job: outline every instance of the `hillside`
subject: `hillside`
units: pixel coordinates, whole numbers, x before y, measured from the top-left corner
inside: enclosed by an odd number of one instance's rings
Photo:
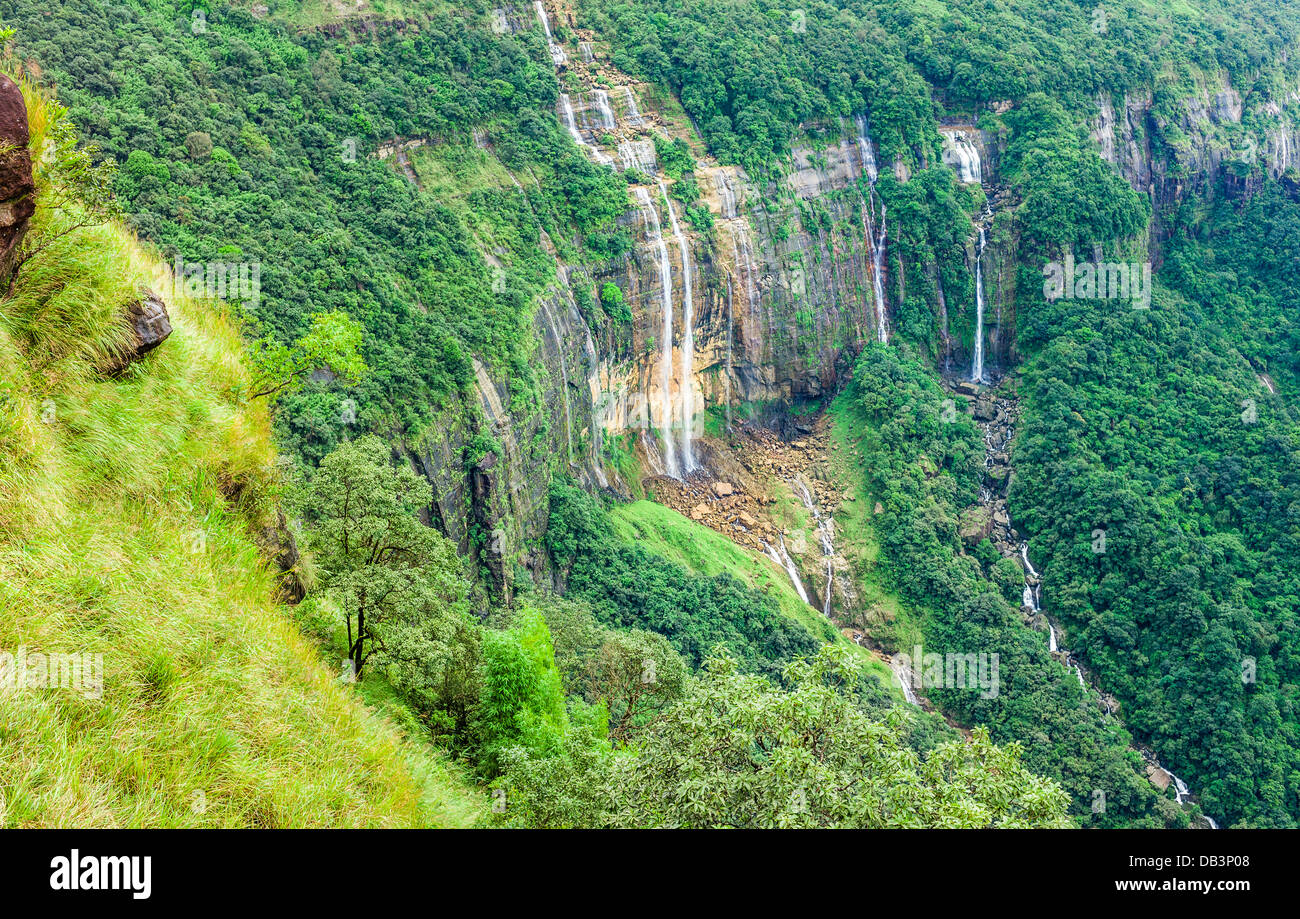
[[[0,628],[0,644],[13,659],[26,652],[28,685],[11,669],[3,691],[0,820],[5,826],[165,827],[446,826],[471,824],[484,809],[481,795],[445,758],[367,707],[291,623],[277,598],[277,574],[257,540],[274,518],[277,473],[266,404],[248,399],[250,383],[240,330],[223,309],[179,294],[166,300],[173,333],[156,351],[115,375],[104,371],[134,344],[121,308],[168,271],[161,261],[120,226],[107,223],[59,238],[24,265],[12,293],[0,305],[0,596],[8,614]],[[33,149],[41,150],[62,110],[26,84]],[[63,691],[43,680],[36,655],[79,655],[74,684]],[[67,215],[39,207],[28,233],[48,238]],[[52,197],[61,178],[37,160],[37,194]]]

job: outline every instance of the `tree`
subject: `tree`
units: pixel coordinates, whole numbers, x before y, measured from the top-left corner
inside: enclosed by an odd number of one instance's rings
[[[813,658],[791,664],[784,675],[792,689],[781,689],[762,677],[744,674],[727,655],[711,657],[697,678],[687,681],[684,696],[624,749],[614,752],[602,735],[599,715],[573,725],[562,740],[541,751],[516,746],[503,752],[508,809],[505,821],[517,825],[632,827],[1069,827],[1067,794],[1053,781],[1033,776],[1020,762],[1019,746],[996,747],[982,728],[970,739],[940,743],[923,758],[900,740],[904,716],[895,711],[883,722],[871,720],[852,700],[860,669],[847,648],[827,645]]]
[[[346,623],[348,661],[358,679],[372,655],[384,655],[396,665],[411,668],[416,660],[428,665],[440,658],[455,659],[451,644],[468,642],[463,624],[468,611],[465,575],[452,543],[420,522],[416,513],[429,505],[429,485],[408,468],[391,465],[389,446],[377,437],[367,436],[342,445],[326,458],[311,480],[291,498],[307,527],[307,543],[319,565],[322,590],[341,610]],[[444,652],[430,654],[430,643],[444,646]]]
[[[255,380],[252,398],[277,397],[298,391],[310,373],[327,367],[352,386],[360,381],[368,369],[360,353],[363,333],[361,324],[340,311],[313,314],[309,330],[290,347],[269,336],[254,343],[251,349]]]

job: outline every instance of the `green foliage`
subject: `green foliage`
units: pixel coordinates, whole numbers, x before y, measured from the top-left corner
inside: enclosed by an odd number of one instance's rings
[[[575,487],[555,482],[550,491],[550,520],[545,543],[552,559],[566,580],[568,594],[589,601],[599,620],[610,626],[643,628],[662,634],[693,667],[703,662],[719,644],[727,648],[746,669],[777,676],[784,663],[798,655],[812,653],[820,643],[805,628],[784,616],[774,601],[725,573],[710,577],[693,576],[684,568],[635,544],[620,543],[600,503]]]
[[[307,527],[307,546],[314,552],[321,588],[346,620],[348,660],[354,675],[360,677],[372,653],[404,662],[406,671],[417,665],[432,669],[441,658],[446,666],[455,666],[459,642],[467,640],[463,621],[468,614],[465,577],[452,543],[418,521],[417,512],[429,504],[429,485],[406,466],[392,466],[389,446],[377,437],[367,436],[341,446],[327,457],[308,483],[301,486],[292,503]],[[417,678],[426,682],[439,679],[423,671]]]
[[[622,291],[617,285],[611,282],[605,282],[602,286],[600,293],[600,300],[602,308],[611,318],[621,322],[631,322],[633,318]]]
[[[681,700],[625,750],[614,753],[594,743],[572,742],[545,760],[516,753],[510,758],[505,783],[516,809],[511,822],[526,825],[705,828],[826,827],[1066,827],[1066,795],[1054,783],[1033,777],[1024,769],[1014,748],[999,751],[982,731],[969,743],[958,740],[939,745],[924,758],[898,744],[898,714],[881,723],[871,721],[843,690],[857,682],[850,652],[828,646],[811,660],[791,663],[783,675],[788,691],[741,670],[729,656],[710,658]]]
[[[622,255],[631,241],[613,222],[629,206],[622,179],[588,162],[553,116],[558,88],[544,47],[536,34],[496,35],[487,25],[488,6],[411,10],[414,27],[399,33],[383,22],[363,38],[283,25],[279,14],[262,21],[237,4],[212,10],[201,41],[190,32],[188,12],[165,3],[122,4],[93,0],[74,9],[21,0],[6,9],[6,22],[17,28],[19,59],[38,60],[90,140],[123,167],[112,185],[139,234],[162,248],[166,261],[213,262],[230,245],[261,267],[261,296],[247,317],[253,334],[285,346],[307,334],[314,315],[340,313],[353,317],[365,330],[362,357],[373,372],[346,394],[356,402],[356,431],[418,434],[473,384],[473,355],[526,390],[532,330],[529,299],[554,273],[553,260],[536,246],[541,230],[558,242],[570,262]],[[475,130],[490,143],[507,187],[457,189],[455,196],[428,195],[376,152],[392,139],[440,138],[472,149]],[[314,466],[345,432],[337,414],[322,412],[322,401],[336,400],[346,381],[317,380],[281,395],[276,420],[283,449]],[[511,250],[505,285],[495,285],[478,241],[487,228]],[[508,169],[524,178],[517,189],[503,171]],[[76,193],[88,206],[97,199],[82,188]],[[472,191],[477,195],[464,210],[459,202]]]
[[[1163,825],[1168,818],[1156,800],[1138,757],[1128,751],[1129,738],[1086,699],[1072,675],[1048,655],[1045,638],[1021,624],[1018,593],[1008,598],[1005,569],[999,581],[989,582],[976,559],[964,555],[958,531],[959,512],[975,502],[983,470],[983,445],[977,428],[965,413],[945,423],[945,392],[905,346],[870,345],[860,357],[848,395],[868,423],[863,444],[867,489],[884,508],[873,520],[888,566],[890,585],[919,612],[926,653],[998,653],[1002,673],[1015,674],[993,699],[961,689],[926,689],[933,700],[965,723],[987,726],[995,742],[1022,742],[1027,767],[1061,782],[1072,798],[1071,813],[1093,825]],[[1108,808],[1100,815],[1092,810],[1094,789],[1106,790]]]
[[[254,367],[254,398],[269,396],[274,398],[301,390],[307,375],[326,368],[350,385],[358,384],[368,369],[360,354],[363,332],[361,325],[343,313],[331,312],[313,316],[308,331],[289,347],[270,337],[261,339],[253,344],[250,357]]]

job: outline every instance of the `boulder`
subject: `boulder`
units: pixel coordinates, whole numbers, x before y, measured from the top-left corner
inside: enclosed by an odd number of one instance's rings
[[[34,212],[36,190],[33,178],[26,107],[19,86],[6,76],[0,75],[0,152],[0,199],[0,277],[7,280],[12,271],[18,248],[27,229],[28,221]]]
[[[995,402],[990,398],[978,398],[974,406],[973,413],[975,418],[980,421],[992,421],[995,416],[996,409]]]
[[[712,486],[714,493],[721,498],[728,497],[734,494],[735,489],[730,483],[724,482],[715,482]]]
[[[961,516],[959,523],[959,535],[968,546],[976,546],[992,532],[992,515],[988,507],[979,506],[967,509]]]
[[[118,373],[159,346],[170,336],[172,329],[165,303],[153,291],[145,291],[143,296],[126,307],[125,319],[129,327],[130,336],[125,348],[109,369],[109,373]]]

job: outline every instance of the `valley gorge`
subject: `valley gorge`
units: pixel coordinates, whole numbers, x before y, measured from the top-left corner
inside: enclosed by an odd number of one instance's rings
[[[6,65],[29,116],[36,212],[20,219],[0,320],[0,583],[22,585],[12,641],[109,648],[120,668],[97,737],[126,736],[151,768],[178,737],[177,776],[112,759],[101,777],[78,748],[48,784],[6,779],[0,805],[31,826],[88,813],[96,825],[184,825],[192,785],[215,802],[205,826],[376,825],[457,825],[522,827],[967,827],[1247,829],[1300,826],[1300,201],[1300,11],[1219,0],[1120,9],[907,0],[780,9],[762,3],[577,0],[229,4],[203,9],[89,0],[87,12],[17,0],[0,8]],[[214,753],[210,784],[183,699],[262,707],[287,685],[317,701],[320,724],[295,709],[222,714],[218,746],[307,764],[281,798]],[[265,695],[222,696],[222,667],[248,643],[266,646]],[[44,746],[101,716],[37,700],[18,710]],[[142,303],[168,328],[155,342],[138,335]],[[170,637],[97,619],[102,603]],[[287,724],[283,751],[248,739]],[[222,596],[229,598],[236,648],[221,629]],[[117,803],[83,809],[81,787]]]

